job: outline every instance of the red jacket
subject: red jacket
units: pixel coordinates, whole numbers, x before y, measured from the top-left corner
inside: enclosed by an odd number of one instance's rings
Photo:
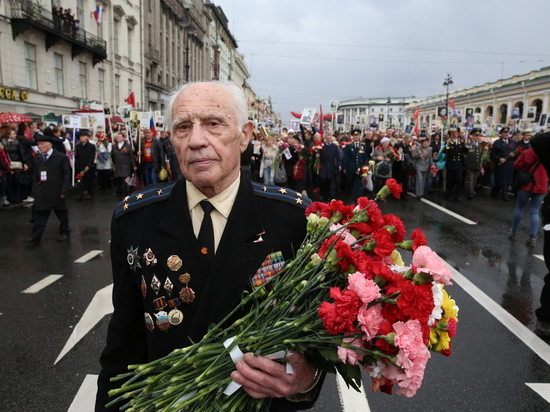
[[[543,166],[534,150],[531,148],[522,152],[521,154],[514,163],[514,169],[521,170],[531,171],[535,180],[534,186],[530,183],[520,188],[535,193],[544,194],[548,192],[548,183],[549,185],[548,176],[545,167]],[[538,162],[537,167],[532,166],[534,162]]]

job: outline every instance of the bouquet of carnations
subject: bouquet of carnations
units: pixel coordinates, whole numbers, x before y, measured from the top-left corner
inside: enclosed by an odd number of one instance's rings
[[[278,152],[273,164],[272,169],[274,170],[278,168],[282,160],[282,156],[283,156],[285,150],[289,149],[289,145],[287,142],[281,141],[277,146]]]
[[[418,228],[412,232],[410,240],[405,240],[405,227],[397,216],[389,214],[383,215],[375,202],[364,197],[359,199],[357,205],[345,205],[340,200],[327,203],[314,202],[307,210],[307,235],[293,260],[286,263],[280,272],[261,285],[244,294],[241,303],[226,319],[246,307],[248,313],[227,328],[222,327],[225,320],[210,328],[202,341],[174,351],[165,357],[144,365],[129,365],[130,372],[113,379],[128,379],[121,387],[110,392],[110,396],[119,395],[112,403],[127,399],[125,408],[132,411],[269,411],[270,399],[252,399],[229,378],[234,368],[234,353],[252,352],[263,357],[281,351],[283,357],[291,350],[305,354],[306,358],[320,370],[330,373],[340,373],[348,385],[357,389],[361,381],[361,367],[372,379],[372,389],[390,393],[394,385],[398,386],[397,393],[412,397],[421,385],[424,372],[431,350],[450,356],[452,338],[456,331],[458,308],[442,286],[450,283],[451,273],[440,259],[426,244],[426,238]],[[376,196],[376,200],[392,193],[399,197],[400,186],[391,178]],[[412,263],[406,266],[398,249],[412,252]]]

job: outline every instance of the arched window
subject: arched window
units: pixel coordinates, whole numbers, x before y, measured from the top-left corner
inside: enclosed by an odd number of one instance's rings
[[[494,115],[493,106],[491,105],[487,107],[487,117],[493,117]]]
[[[535,99],[531,104],[531,106],[535,106],[536,108],[536,112],[535,121],[538,122],[540,118],[540,116],[542,112],[542,100],[538,99]]]
[[[505,125],[507,121],[507,112],[508,108],[507,104],[501,104],[499,108],[499,123]]]
[[[481,113],[481,109],[480,107],[476,107],[474,110],[474,113]]]
[[[519,119],[523,119],[524,107],[524,105],[522,101],[519,101],[514,104],[514,108],[519,108]]]

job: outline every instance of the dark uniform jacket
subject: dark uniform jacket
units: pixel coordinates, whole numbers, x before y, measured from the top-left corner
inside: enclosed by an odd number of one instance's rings
[[[513,164],[517,156],[512,157],[508,157],[516,148],[516,142],[509,138],[507,143],[501,138],[494,142],[491,151],[491,158],[495,163],[496,167],[495,172],[495,183],[499,185],[511,185],[513,181]],[[504,163],[500,164],[501,157],[507,160]]]
[[[330,144],[323,143],[322,149],[320,152],[320,161],[321,169],[320,167],[319,177],[329,179],[334,178],[337,169],[340,165],[339,148],[337,145],[332,143]]]
[[[366,145],[362,142],[358,142],[356,148],[355,142],[351,142],[346,145],[343,150],[344,157],[343,158],[343,167],[346,171],[346,173],[355,173],[366,163],[368,159],[366,151]]]
[[[466,163],[467,169],[479,171],[481,169],[483,160],[482,156],[483,150],[480,142],[472,142],[466,155]]]
[[[34,199],[34,208],[37,210],[58,210],[67,209],[66,199],[59,196],[65,195],[71,183],[71,170],[68,158],[63,154],[54,149],[45,164],[41,154],[34,159],[35,185],[33,192]]]
[[[91,169],[94,165],[96,147],[93,143],[87,142],[85,144],[81,143],[77,143],[75,149],[75,169],[76,175],[80,173],[87,167]]]
[[[442,150],[442,152],[446,153],[446,168],[450,170],[454,170],[463,169],[465,164],[465,156],[468,151],[468,149],[462,141],[458,140],[456,144],[452,139]]]
[[[102,371],[99,376],[96,412],[105,410],[102,406],[109,401],[107,391],[117,384],[108,382],[110,377],[127,371],[127,365],[151,361],[170,353],[173,349],[189,345],[190,341],[199,342],[210,324],[220,322],[240,301],[243,290],[249,289],[251,279],[269,253],[281,251],[286,261],[291,259],[304,238],[306,230],[304,208],[310,200],[289,189],[252,184],[250,180],[241,177],[238,193],[209,272],[205,268],[205,261],[194,233],[187,203],[185,179],[166,185],[150,186],[141,191],[135,192],[117,206],[112,223],[111,255],[114,283],[113,297],[114,311],[108,329],[107,344],[101,356]],[[153,301],[163,295],[167,299],[176,297],[184,286],[179,280],[179,275],[189,273],[191,277],[188,287],[195,291],[195,300],[189,304],[182,303],[178,308],[184,315],[184,321],[163,332],[156,323],[152,331],[147,329],[144,317],[145,312],[155,321],[157,313]],[[312,407],[312,402],[292,403],[284,399],[275,399],[271,411],[291,411]],[[169,256],[178,256],[183,263],[179,270],[173,271],[166,265]],[[148,248],[158,261],[155,265],[148,265],[143,256]],[[160,284],[157,295],[151,283],[155,274]],[[165,287],[166,278],[173,284],[173,292],[170,296]]]

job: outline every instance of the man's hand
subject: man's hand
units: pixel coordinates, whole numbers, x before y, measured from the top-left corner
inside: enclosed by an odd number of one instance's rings
[[[279,398],[294,394],[299,393],[305,390],[312,384],[315,373],[315,367],[307,363],[305,357],[301,354],[292,351],[292,355],[287,356],[286,361],[292,365],[295,374],[287,374],[285,365],[275,362],[264,357],[257,357],[250,353],[245,354],[244,359],[236,363],[237,371],[231,372],[231,379],[237,383],[241,384],[244,390],[253,398],[258,399],[266,397]]]

